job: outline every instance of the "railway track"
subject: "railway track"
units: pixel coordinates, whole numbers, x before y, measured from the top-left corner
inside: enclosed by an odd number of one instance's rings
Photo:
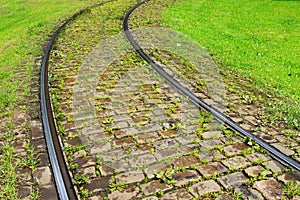
[[[219,111],[211,107],[206,103],[200,99],[194,94],[183,86],[177,81],[174,79],[167,73],[163,69],[163,68],[150,59],[150,57],[144,53],[143,49],[137,44],[129,30],[128,24],[128,20],[132,12],[136,9],[141,6],[148,1],[143,1],[132,8],[126,15],[123,23],[123,27],[126,36],[129,41],[138,54],[158,72],[162,76],[173,86],[179,91],[185,95],[193,102],[198,106],[206,110],[218,119],[242,135],[251,139],[265,149],[280,161],[280,162],[285,163],[299,171],[300,169],[300,164],[296,161],[290,158],[278,150],[249,132],[244,129],[240,126],[235,123]]]
[[[49,82],[48,71],[49,59],[54,41],[62,28],[72,20],[75,16],[74,16],[61,25],[53,35],[47,46],[42,64],[41,79],[41,102],[43,123],[48,152],[57,189],[60,199],[79,199],[71,177],[68,164],[66,164],[66,157],[63,152],[62,141],[58,136],[51,103],[49,91]],[[257,143],[269,152],[271,156],[283,164],[291,167],[299,171],[300,170],[300,166],[298,162],[285,155],[275,148],[244,129],[220,112],[201,100],[196,95],[167,73],[164,68],[151,59],[144,51],[135,40],[128,26],[128,21],[132,13],[148,1],[143,1],[145,2],[138,3],[127,12],[124,18],[123,27],[126,37],[137,53],[161,76],[173,87],[187,98],[198,107],[209,112],[217,119],[228,126],[233,130]],[[95,179],[94,176],[92,181],[86,184],[87,189],[94,184],[96,180],[101,182],[105,181],[111,183],[110,176],[118,176],[118,173],[123,172],[128,176],[131,176],[125,173],[134,169],[138,172],[138,176],[145,178],[145,174],[148,176],[147,172],[139,173],[139,164],[133,161],[138,158],[136,157],[130,161],[130,156],[123,159],[128,160],[131,166],[135,165],[135,167],[129,168],[124,164],[119,164],[125,167],[120,170],[118,168],[114,171],[120,171],[115,175],[111,172],[106,172],[103,166],[112,168],[116,163],[107,164],[100,167],[101,178]],[[102,121],[107,127],[102,132],[114,131],[114,128],[110,128],[110,125],[114,123],[116,119],[110,117]],[[90,152],[96,152],[94,155],[99,161],[101,157],[96,156],[101,152],[91,146]],[[150,179],[154,181],[159,178],[156,171]],[[107,194],[109,188],[104,188],[100,195]],[[118,122],[117,132],[119,130],[121,125],[128,126]],[[111,184],[107,183],[107,187],[116,186],[117,183]],[[145,159],[153,159],[150,155],[146,154]],[[133,185],[131,181],[125,180],[129,186]],[[170,92],[175,90],[169,89],[164,89],[165,92]],[[102,158],[109,155],[109,152],[104,154],[102,153]],[[117,142],[113,140],[113,142],[118,151]],[[106,145],[109,143],[95,143],[98,145]],[[81,137],[82,142],[88,139]],[[137,136],[136,143],[141,139]],[[154,158],[155,162],[158,162],[158,158]],[[121,138],[115,135],[116,140]],[[107,151],[111,151],[115,149],[108,149]],[[129,68],[124,71],[130,71],[130,68]],[[101,129],[98,126],[94,129]],[[150,147],[149,152],[153,151]],[[119,145],[123,148],[124,148],[124,145]],[[152,163],[147,163],[151,166],[152,166]],[[142,183],[146,184],[147,180]],[[156,82],[153,86],[157,86]],[[111,72],[118,73],[111,70]],[[169,124],[167,126],[174,126]],[[192,170],[191,166],[189,169]],[[130,138],[126,136],[125,138]],[[154,151],[156,154],[156,149]]]

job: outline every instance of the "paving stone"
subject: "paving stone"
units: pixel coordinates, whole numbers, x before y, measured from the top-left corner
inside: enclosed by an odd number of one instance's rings
[[[135,128],[131,127],[130,128],[124,129],[123,130],[126,134],[127,135],[132,135],[130,136],[136,135],[140,132]]]
[[[129,171],[131,172],[127,172],[120,174],[116,175],[115,178],[117,181],[126,182],[127,184],[134,183],[142,181],[145,177],[142,171]]]
[[[105,163],[107,164],[111,167],[115,169],[116,170],[121,173],[122,172],[128,171],[130,168],[130,166],[126,160],[126,159],[122,160],[117,160],[110,163]]]
[[[266,142],[270,143],[274,143],[278,142],[273,135],[272,135],[261,133],[257,135],[259,136],[258,137],[265,141]]]
[[[104,177],[92,179],[87,182],[87,183],[83,185],[83,189],[84,188],[89,190],[91,194],[100,192],[105,191],[109,189],[109,186],[110,176],[106,176],[108,177]]]
[[[91,153],[94,154],[100,153],[102,152],[111,150],[111,144],[108,142],[103,142],[103,143],[96,146],[93,146],[91,149]]]
[[[211,192],[217,192],[221,191],[221,187],[213,180],[209,180],[201,182],[200,182],[191,186],[190,188],[190,192],[195,196],[197,197]]]
[[[175,160],[173,164],[175,168],[176,167],[188,167],[192,165],[200,163],[199,162],[199,161],[196,157],[192,156],[184,156],[182,157],[181,157]]]
[[[117,129],[117,130],[121,129],[128,128],[128,123],[123,121],[119,122],[113,123],[112,129]]]
[[[223,194],[219,195],[216,199],[217,200],[235,200],[233,196],[229,194]]]
[[[132,187],[121,191],[117,190],[108,195],[108,199],[111,200],[130,200],[137,196],[139,193],[139,188],[137,187]]]
[[[238,193],[242,193],[243,195],[242,194],[242,199],[247,200],[249,199],[262,200],[264,199],[261,193],[256,190],[249,187],[237,187],[239,188],[235,188],[235,192]]]
[[[240,172],[236,172],[219,178],[217,179],[222,185],[225,189],[231,188],[233,187],[242,185],[246,183],[247,182],[247,178]]]
[[[50,185],[47,185],[41,186],[40,185],[39,190],[41,197],[41,199],[52,200],[56,200],[60,199],[58,197],[57,191],[56,193],[56,188],[54,184]]]
[[[32,173],[31,169],[27,168],[23,168],[23,169],[16,170],[18,171],[16,172],[19,176],[20,174],[19,179],[20,183],[26,183],[27,181],[31,181],[32,177]]]
[[[257,176],[264,170],[265,170],[263,167],[258,165],[259,166],[248,167],[250,168],[245,169],[245,172],[248,176],[253,177]],[[272,173],[268,171],[267,174],[271,174]]]
[[[99,196],[91,196],[93,197],[89,197],[88,200],[103,200],[103,197]]]
[[[115,169],[110,166],[106,165],[102,165],[99,170],[100,170],[101,175],[104,176],[112,175],[114,173]]]
[[[134,139],[131,137],[124,137],[120,139],[115,139],[113,142],[115,146],[115,147],[119,148],[117,147],[125,147],[131,145],[135,143]]]
[[[194,197],[190,194],[184,189],[177,189],[179,190],[175,190],[167,193],[163,195],[160,199],[161,200],[176,200],[174,199],[183,200],[189,200],[193,198]]]
[[[183,145],[190,144],[191,144],[194,139],[194,138],[198,137],[194,135],[188,135],[186,136],[180,136],[175,139],[179,142],[179,143]]]
[[[191,133],[195,133],[196,128],[197,130],[197,125],[189,125],[187,126],[182,129],[183,133],[190,134]]]
[[[90,166],[94,166],[96,165],[96,161],[95,157],[91,156],[87,156],[76,160],[75,163],[77,163],[79,168],[89,167]]]
[[[134,146],[130,147],[130,154],[133,155],[139,155],[148,153],[154,148],[150,145],[146,144],[141,144],[137,146]]]
[[[150,179],[155,177],[155,173],[162,171],[163,171],[164,168],[166,168],[166,164],[165,164],[161,162],[159,163],[155,163],[154,165],[148,166],[148,167],[144,169],[144,171],[148,178],[150,178]]]
[[[205,139],[216,139],[222,136],[222,131],[207,131],[202,133],[202,137]]]
[[[89,166],[91,167],[79,168],[76,170],[76,173],[83,174],[90,177],[96,177],[96,168],[93,166]]]
[[[246,156],[246,158],[252,162],[255,162],[260,160],[267,161],[271,159],[270,157],[258,152],[254,153],[253,153]]]
[[[176,182],[175,181],[175,186],[179,186],[178,187],[185,185],[191,181],[196,180],[200,178],[199,174],[194,170],[184,170],[186,171],[175,172],[177,173],[173,174],[173,178]]]
[[[173,136],[177,136],[175,135],[177,134],[175,130],[164,130],[166,131],[161,131],[159,134],[164,138],[168,138]]]
[[[173,187],[169,185],[160,181],[161,180],[154,180],[148,183],[144,184],[143,184],[140,186],[145,195],[150,195],[160,191],[164,191],[168,190],[172,188]]]
[[[255,126],[257,126],[257,119],[255,117],[251,116],[245,116],[245,120],[246,120],[251,123]]]
[[[219,151],[212,149],[208,149],[210,150],[205,149],[204,152],[201,148],[201,151],[198,153],[202,161],[203,160],[207,160],[212,161],[217,158],[219,159],[217,160],[221,160],[225,158],[225,156],[223,156]]]
[[[40,185],[48,185],[52,183],[53,183],[51,170],[50,169],[49,167],[40,167],[42,168],[38,168],[33,171],[33,176],[37,178],[39,182]]]
[[[164,139],[166,140],[162,140],[154,142],[153,145],[157,150],[165,149],[166,148],[170,148],[168,147],[173,146],[179,144],[175,141],[177,140],[171,139]]]
[[[252,126],[249,124],[243,123],[245,124],[240,124],[240,126],[244,129],[248,131],[251,131],[252,130]]]
[[[176,159],[174,158],[179,156],[179,153],[176,148],[171,148],[173,149],[164,149],[154,153],[155,158],[159,161],[166,159],[170,159],[171,158]]]
[[[36,126],[31,126],[31,136],[32,140],[39,139],[40,139],[44,137],[42,125],[34,125]]]
[[[272,172],[277,173],[282,171],[285,167],[277,161],[273,160],[271,161],[270,161],[263,163],[263,165],[267,166]]]
[[[212,148],[217,145],[223,145],[223,143],[219,140],[206,140],[202,142],[201,141],[200,145],[205,148]]]
[[[292,172],[286,173],[282,175],[278,176],[278,180],[279,180],[285,183],[285,184],[291,181],[294,181],[300,185],[300,172],[298,171],[294,171],[296,172]]]
[[[133,167],[135,167],[145,165],[152,163],[154,163],[156,161],[155,157],[151,154],[146,154],[144,155],[143,155],[132,158],[129,159],[129,164]]]
[[[149,132],[157,132],[163,129],[162,128],[159,124],[150,124],[145,126],[140,127],[141,132],[142,131]]]
[[[210,163],[202,165],[201,165],[197,168],[200,173],[204,176],[210,176],[214,174],[214,173],[219,174],[226,172],[227,168],[220,163],[218,162],[212,162],[214,163]]]
[[[230,119],[236,123],[240,123],[244,120],[242,118],[236,117],[231,117],[232,118]]]
[[[240,154],[243,150],[248,148],[248,146],[242,143],[243,144],[238,144],[238,143],[236,144],[227,146],[223,148],[225,153],[229,153],[227,154],[232,155]]]
[[[139,134],[137,137],[137,142],[140,143],[145,143],[150,142],[159,138],[157,133],[153,132],[147,132],[149,133]]]
[[[236,156],[231,158],[230,158],[223,161],[222,162],[226,167],[231,168],[238,168],[238,169],[246,166],[250,164],[250,162],[245,158],[241,156]]]
[[[32,189],[30,186],[20,186],[18,189],[18,190],[17,194],[20,199],[25,200],[29,200],[31,199],[31,195]]]
[[[150,196],[150,197],[143,198],[142,200],[158,200],[158,197],[154,196]]]
[[[284,154],[289,156],[295,153],[294,152],[294,151],[284,146],[280,143],[275,143],[271,145],[274,147]]]
[[[262,193],[264,197],[268,200],[281,199],[284,197],[284,193],[283,193],[281,184],[273,178],[269,178],[271,179],[263,180],[255,182],[253,186],[260,192]]]
[[[38,149],[46,149],[46,144],[44,138],[42,138],[40,139],[33,140],[32,139],[31,144],[35,150],[36,149],[38,152]]]

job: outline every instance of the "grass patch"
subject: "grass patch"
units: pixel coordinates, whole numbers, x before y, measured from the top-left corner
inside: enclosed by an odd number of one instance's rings
[[[54,29],[57,24],[81,8],[81,7],[91,5],[93,1],[82,1],[78,0],[72,1],[67,0],[41,1],[30,0],[28,1],[20,1],[0,0],[0,56],[0,117],[11,112],[13,106],[17,99],[22,96],[17,90],[17,89],[30,81],[26,78],[18,78],[19,73],[15,75],[16,72],[20,72],[28,71],[29,66],[33,66],[34,62],[34,56],[40,55],[42,54],[41,43],[44,43],[47,39],[47,35],[53,32]]]
[[[207,49],[216,62],[225,67],[235,71],[240,75],[252,79],[255,87],[264,89],[268,92],[285,97],[282,103],[274,109],[270,109],[270,113],[276,113],[278,120],[288,120],[290,125],[299,129],[300,125],[297,116],[299,116],[300,82],[300,76],[299,69],[300,65],[299,54],[300,50],[298,25],[300,20],[299,11],[299,2],[295,1],[273,1],[269,0],[257,1],[243,0],[239,1],[229,0],[221,0],[217,3],[212,0],[185,0],[176,3],[164,12],[163,17],[163,21],[164,25],[188,35]],[[283,102],[289,101],[288,105]]]
[[[16,153],[15,145],[16,141],[21,139],[15,136],[15,128],[12,119],[14,109],[20,104],[17,109],[28,111],[26,103],[25,97],[29,95],[30,84],[36,80],[38,75],[34,74],[36,63],[36,58],[40,58],[43,53],[42,45],[48,41],[48,36],[54,31],[55,27],[65,19],[82,8],[94,4],[96,0],[85,1],[77,0],[72,1],[66,0],[50,0],[38,1],[34,0],[22,1],[0,0],[0,95],[0,127],[1,131],[0,160],[0,182],[2,186],[0,189],[0,199],[19,199],[18,194],[18,186],[26,183],[19,183],[22,179],[20,174],[20,169],[27,168],[32,170],[35,168],[38,161],[34,156],[34,151],[31,147],[28,140],[24,147],[27,155],[20,155]],[[39,199],[39,193],[36,187],[32,187],[31,199]]]

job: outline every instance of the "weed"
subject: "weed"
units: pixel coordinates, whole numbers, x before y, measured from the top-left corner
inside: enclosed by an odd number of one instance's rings
[[[233,198],[236,200],[242,200],[243,193],[242,192],[238,192],[234,191],[232,194]]]
[[[294,181],[289,181],[282,189],[282,191],[284,191],[288,197],[288,198],[292,198],[298,195],[299,197],[300,193],[300,186],[297,182],[293,180]]]
[[[110,189],[108,190],[111,192],[118,190],[121,190],[127,187],[127,183],[126,182],[122,182],[120,181],[118,182],[109,184]]]
[[[89,178],[89,177],[83,174],[75,174],[74,177],[74,184],[78,186],[80,186],[88,182]]]

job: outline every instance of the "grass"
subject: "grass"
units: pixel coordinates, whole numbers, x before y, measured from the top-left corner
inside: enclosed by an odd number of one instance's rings
[[[81,7],[91,5],[92,1],[87,2],[78,0],[72,1],[67,0],[39,1],[34,0],[22,1],[0,0],[0,56],[0,117],[10,113],[14,104],[21,95],[17,90],[21,86],[28,83],[27,77],[23,79],[18,78],[14,73],[18,71],[28,71],[29,66],[33,66],[34,62],[34,57],[42,54],[41,43],[45,43],[48,34],[52,33],[57,24],[81,8]]]
[[[63,20],[82,8],[91,5],[94,1],[84,1],[76,0],[72,1],[66,0],[46,0],[42,1],[30,0],[26,1],[18,0],[14,1],[8,0],[0,0],[0,94],[0,122],[1,136],[3,143],[0,148],[1,153],[0,158],[0,177],[2,186],[0,189],[0,199],[18,199],[18,189],[20,182],[20,175],[18,171],[23,168],[34,169],[37,163],[33,150],[30,145],[28,140],[24,148],[27,154],[22,157],[15,152],[15,143],[17,139],[15,135],[14,125],[11,119],[15,108],[27,110],[25,97],[29,95],[29,91],[30,85],[36,77],[31,77],[36,75],[32,75],[35,65],[35,60],[43,54],[43,46],[48,41],[48,37]],[[33,186],[31,195],[31,199],[39,199],[39,191]],[[24,106],[17,106],[20,102]]]
[[[300,37],[299,30],[299,22],[300,18],[298,6],[300,2],[296,1],[282,1],[260,0],[253,1],[247,0],[234,1],[222,0],[216,2],[212,0],[184,0],[176,3],[163,13],[163,20],[164,25],[187,35],[204,47],[219,65],[236,72],[241,76],[249,78],[253,81],[255,87],[263,89],[267,92],[284,98],[283,103],[275,105],[276,109],[270,109],[269,113],[276,112],[277,117],[281,120],[288,119],[290,125],[296,128],[300,129],[300,123],[298,119],[299,114],[300,84],[300,65],[299,54],[300,50],[299,41]],[[279,113],[284,113],[284,117]]]

